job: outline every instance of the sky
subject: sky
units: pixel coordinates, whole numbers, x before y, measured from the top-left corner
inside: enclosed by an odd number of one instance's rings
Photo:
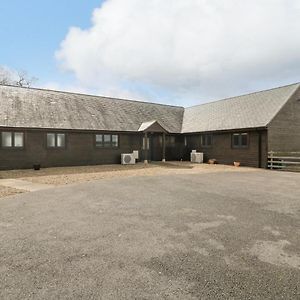
[[[293,83],[300,82],[300,0],[294,0],[145,0],[91,0],[87,1],[71,0],[50,1],[26,0],[1,0],[0,5],[0,65],[13,70],[25,70],[40,79],[34,84],[38,87],[149,101],[186,106]]]

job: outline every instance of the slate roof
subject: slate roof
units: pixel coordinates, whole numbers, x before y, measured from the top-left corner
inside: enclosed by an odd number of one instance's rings
[[[183,133],[196,132],[217,131],[221,130],[240,129],[266,127],[288,100],[296,90],[300,87],[299,83],[291,85],[272,89],[241,96],[230,98],[209,103],[186,108],[184,114],[182,130]]]
[[[10,127],[83,130],[122,131],[130,131],[137,132],[157,121],[168,133],[186,133],[238,129],[266,127],[292,95],[300,87],[300,83],[287,86],[241,96],[226,99],[187,108],[144,102],[72,93],[38,89],[16,87],[0,85],[0,127]]]
[[[0,126],[11,127],[38,128],[66,129],[87,130],[120,131],[138,131],[142,123],[156,119],[169,133],[177,133],[181,131],[184,108],[180,107],[145,102],[117,99],[64,92],[7,86],[0,86]]]

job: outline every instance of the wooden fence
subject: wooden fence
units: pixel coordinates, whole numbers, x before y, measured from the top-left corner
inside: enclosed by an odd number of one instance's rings
[[[272,169],[283,170],[300,171],[300,152],[276,152],[270,151],[272,152],[268,152],[268,168]]]

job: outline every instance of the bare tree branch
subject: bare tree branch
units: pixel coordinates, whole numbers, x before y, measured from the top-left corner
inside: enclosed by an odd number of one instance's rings
[[[7,68],[0,66],[0,84],[13,85],[23,87],[31,87],[38,79],[35,77],[29,76],[27,71],[23,70],[17,71],[13,71]]]

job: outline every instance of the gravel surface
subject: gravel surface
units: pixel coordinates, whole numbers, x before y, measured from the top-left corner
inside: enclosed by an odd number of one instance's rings
[[[235,172],[256,171],[258,169],[242,167],[238,168],[231,166],[222,165],[196,164],[192,164],[188,162],[170,162],[166,163],[161,163],[147,164],[139,163],[135,165],[105,165],[93,166],[73,167],[51,168],[43,169],[39,171],[27,170],[0,171],[0,178],[18,178],[35,183],[58,185],[62,185],[82,182],[102,179],[122,177],[143,176],[152,176],[176,174],[192,174],[218,172]]]
[[[300,174],[265,171],[245,171],[184,174],[171,174],[167,176],[116,178],[60,187],[54,189],[19,195],[0,200],[0,299],[300,299],[300,185]]]
[[[116,164],[110,165],[106,165],[84,166],[64,167],[44,168],[38,171],[32,169],[12,170],[4,171],[0,171],[0,179],[14,178],[29,177],[35,177],[53,175],[77,174],[80,173],[92,173],[112,171],[133,170],[142,169],[146,169],[155,167],[157,165],[149,164],[145,165],[145,164],[140,163],[133,165],[120,165]]]
[[[3,197],[9,196],[25,192],[25,191],[19,189],[15,189],[10,187],[1,186],[0,184],[0,198]]]

